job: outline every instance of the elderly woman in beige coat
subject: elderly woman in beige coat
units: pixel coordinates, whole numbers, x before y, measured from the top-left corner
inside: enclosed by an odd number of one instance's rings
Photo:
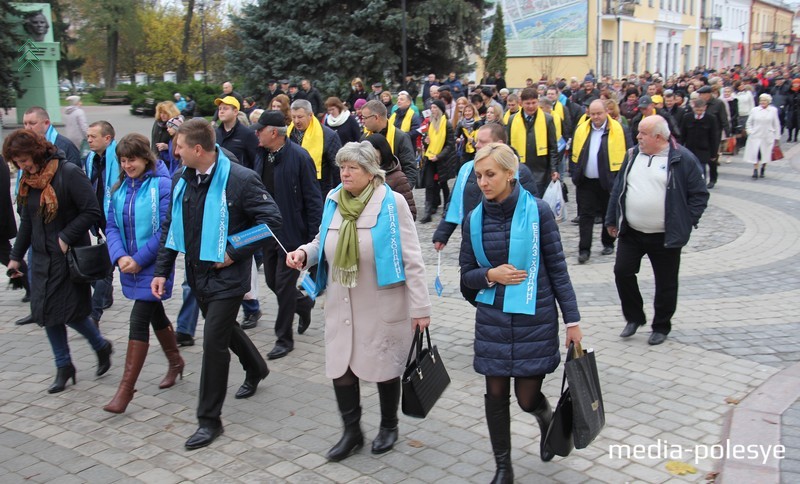
[[[372,444],[372,454],[381,454],[392,449],[398,437],[398,408],[401,387],[400,380],[416,327],[423,329],[429,325],[431,307],[419,241],[412,216],[404,196],[389,189],[376,151],[369,142],[352,142],[344,145],[336,157],[342,183],[340,187],[331,191],[326,200],[319,234],[314,240],[287,255],[287,266],[300,269],[317,264],[317,290],[327,287],[325,313],[326,375],[333,380],[336,399],[345,426],[342,438],[326,455],[330,461],[341,461],[363,445],[364,438],[360,426],[361,413],[359,379],[377,383],[381,414],[379,433]]]

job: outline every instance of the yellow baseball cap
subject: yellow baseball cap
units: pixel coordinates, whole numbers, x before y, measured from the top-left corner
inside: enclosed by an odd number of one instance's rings
[[[223,98],[216,98],[214,102],[217,106],[224,103],[225,104],[230,105],[234,107],[238,110],[242,109],[239,102],[235,97],[231,96],[227,96]]]
[[[652,101],[654,104],[663,103],[664,101],[663,97],[660,95],[653,95],[652,97]]]

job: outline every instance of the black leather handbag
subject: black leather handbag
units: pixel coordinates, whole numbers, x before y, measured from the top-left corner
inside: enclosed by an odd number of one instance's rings
[[[407,359],[406,368],[402,377],[402,412],[406,415],[418,418],[425,418],[450,382],[450,378],[439,355],[437,347],[431,345],[429,330],[425,328],[425,335],[427,339],[427,348],[423,348],[423,336],[418,327]]]
[[[70,246],[66,254],[66,258],[70,274],[71,281],[79,283],[87,283],[106,278],[113,270],[113,268],[105,238],[98,234],[98,243],[94,245],[76,247]]]

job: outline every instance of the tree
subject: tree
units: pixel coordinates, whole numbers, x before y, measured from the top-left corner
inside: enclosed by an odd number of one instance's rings
[[[57,64],[58,68],[59,78],[68,78],[74,91],[75,85],[75,78],[78,74],[78,70],[82,67],[85,62],[85,58],[74,55],[74,47],[77,41],[70,29],[72,14],[69,3],[62,0],[51,0],[50,4],[53,17],[53,33],[55,41],[60,43],[60,59]]]
[[[505,32],[505,28],[501,3],[497,3],[496,11],[494,15],[492,36],[488,46],[485,62],[485,71],[491,74],[498,71],[506,73],[506,64],[507,54]]]
[[[79,28],[80,36],[77,45],[78,49],[87,59],[87,68],[96,72],[98,68],[102,69],[104,79],[107,87],[114,88],[116,84],[118,65],[120,58],[120,46],[124,49],[135,49],[141,38],[141,28],[138,21],[137,12],[145,5],[152,5],[152,2],[128,0],[72,0],[77,12],[76,28]],[[127,38],[129,42],[121,43],[121,38]]]
[[[178,65],[177,77],[179,82],[185,81],[187,77],[187,59],[189,52],[191,30],[193,13],[195,4],[195,0],[187,0],[187,8],[183,31],[183,37],[181,50],[182,58]]]
[[[19,56],[17,49],[23,44],[24,40],[17,32],[20,14],[7,2],[0,2],[0,30],[3,34],[0,38],[0,108],[6,109],[12,107],[16,92],[20,91],[20,83],[17,74],[17,60]]]
[[[387,76],[395,79],[401,70],[401,23],[402,13],[400,0],[374,0],[369,2],[353,0],[317,0],[306,2],[299,9],[295,3],[272,0],[259,0],[243,7],[241,16],[231,18],[235,32],[241,42],[241,49],[228,50],[228,68],[231,74],[244,78],[247,92],[261,94],[266,88],[264,81],[269,78],[310,78],[324,92],[336,93],[345,91],[351,79],[357,75],[371,81],[385,81]],[[468,66],[467,52],[478,47],[484,0],[407,0],[408,66],[411,73],[462,71]]]

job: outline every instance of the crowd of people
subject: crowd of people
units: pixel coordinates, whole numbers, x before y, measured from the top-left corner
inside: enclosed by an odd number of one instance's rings
[[[443,210],[431,241],[436,252],[444,249],[459,224],[463,228],[459,259],[462,296],[476,307],[474,368],[486,381],[485,410],[497,470],[493,482],[512,482],[509,397],[512,377],[518,405],[535,418],[544,437],[553,415],[541,382],[559,366],[559,320],[565,327],[565,344],[581,342],[580,315],[554,213],[541,197],[557,181],[568,199],[570,177],[578,207],[578,264],[591,261],[594,229],[599,223],[603,257],[615,254],[614,274],[625,323],[621,337],[629,338],[648,322],[637,278],[643,256],[651,259],[656,285],[650,345],[665,343],[676,307],[681,250],[699,222],[718,177],[720,154],[744,147],[744,160],[754,164],[753,178],[761,178],[785,129],[792,143],[800,130],[800,73],[785,66],[701,72],[669,77],[646,73],[619,79],[544,79],[517,90],[509,89],[499,71],[477,84],[458,79],[454,71],[441,81],[432,73],[420,85],[409,75],[394,94],[376,81],[368,93],[363,80],[353,78],[348,96],[324,98],[310,81],[269,80],[265,98],[244,97],[224,82],[213,121],[192,117],[181,94],[158,104],[150,137],[133,132],[118,140],[109,120],[87,124],[78,99],[70,99],[68,137],[59,135],[40,106],[26,110],[24,127],[5,138],[2,157],[20,170],[14,190],[7,169],[0,172],[8,192],[14,195],[21,224],[5,227],[0,260],[30,298],[31,315],[16,322],[44,326],[58,369],[49,393],[61,392],[77,374],[67,343],[67,326],[84,336],[98,356],[97,376],[111,368],[112,345],[101,334],[102,311],[113,304],[113,273],[90,284],[72,280],[64,255],[70,248],[91,245],[90,235],[104,238],[125,297],[133,301],[124,369],[116,394],[103,410],[124,414],[133,397],[149,346],[150,326],[165,354],[168,368],[159,388],[173,387],[186,368],[179,347],[193,345],[199,312],[205,317],[196,432],[185,442],[187,450],[207,446],[223,433],[222,414],[232,350],[247,375],[234,397],[250,398],[270,372],[266,361],[244,330],[259,325],[258,268],[263,268],[266,286],[277,296],[275,343],[266,360],[287,357],[294,349],[295,316],[299,335],[309,328],[316,297],[324,292],[326,374],[331,380],[345,431],[326,456],[333,461],[343,460],[362,446],[360,381],[377,383],[381,421],[371,452],[382,455],[397,442],[401,375],[414,331],[431,325],[431,300],[415,222],[428,223]],[[162,302],[173,294],[175,260],[185,253],[183,303],[174,328]],[[239,244],[233,235],[263,230],[256,243]],[[421,209],[414,204],[413,188],[424,189],[425,205]],[[541,459],[554,458],[541,437]],[[4,213],[12,211],[12,201],[4,198]],[[299,283],[304,270],[314,284]]]

